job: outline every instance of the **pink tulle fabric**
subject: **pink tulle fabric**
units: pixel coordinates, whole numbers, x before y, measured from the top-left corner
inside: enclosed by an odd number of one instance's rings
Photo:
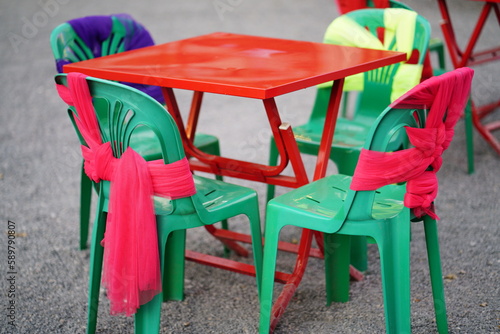
[[[115,158],[109,142],[102,143],[99,127],[92,103],[92,98],[84,75],[79,73],[69,73],[68,78],[68,88],[62,85],[56,85],[59,94],[65,102],[76,107],[78,115],[74,120],[87,145],[82,145],[85,172],[95,182],[102,180],[112,181],[108,214],[105,235],[103,242],[104,250],[103,284],[107,289],[107,294],[111,302],[110,314],[134,315],[139,307],[148,302],[161,291],[161,279],[156,221],[152,197],[155,193],[159,196],[175,199],[194,195],[196,190],[187,158],[166,165],[162,160],[146,162],[137,152],[130,148],[123,153],[120,159]]]
[[[360,9],[367,8],[367,4],[368,0],[336,0],[338,10],[341,15],[345,14],[351,11]],[[376,8],[388,8],[389,6],[389,0],[373,0],[374,6]]]
[[[437,77],[433,77],[423,82],[392,103],[390,107],[394,109],[409,109],[413,108],[424,109],[430,109],[426,123],[424,128],[414,128],[406,127],[406,131],[413,147],[408,149],[394,152],[380,152],[363,149],[360,155],[350,188],[356,190],[374,190],[385,185],[407,181],[407,192],[404,199],[404,205],[412,210],[418,218],[425,214],[435,219],[440,219],[434,212],[433,202],[438,193],[438,182],[436,174],[442,165],[442,159],[441,155],[448,147],[454,135],[454,126],[462,114],[468,99],[474,71],[469,68],[460,68]]]

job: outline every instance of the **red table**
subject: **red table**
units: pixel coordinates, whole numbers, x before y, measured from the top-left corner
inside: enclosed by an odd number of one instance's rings
[[[446,0],[438,0],[439,7],[443,20],[441,23],[441,27],[454,68],[467,66],[471,66],[491,61],[500,60],[500,45],[495,46],[486,50],[476,51],[474,50],[488,18],[491,12],[495,13],[496,19],[500,27],[500,0],[471,0],[483,3],[482,9],[478,17],[477,22],[468,42],[466,44],[465,50],[462,50],[458,45],[448,8]],[[482,119],[496,108],[500,107],[500,100],[482,106],[478,106],[472,103],[472,116],[473,124],[483,137],[493,148],[500,155],[500,142],[493,136],[492,132],[496,130],[500,129],[500,121],[496,121],[485,124],[482,123]]]
[[[63,72],[77,71],[92,76],[104,79],[162,86],[167,108],[177,123],[188,155],[196,159],[191,159],[192,169],[212,173],[289,187],[298,187],[309,182],[290,124],[282,123],[274,97],[326,82],[335,80],[328,108],[323,135],[314,173],[314,180],[325,176],[340,101],[344,77],[406,60],[405,53],[347,47],[310,42],[222,33],[205,35],[66,65]],[[279,166],[270,166],[230,158],[207,155],[192,144],[204,93],[224,94],[262,100],[281,158]],[[301,279],[309,256],[319,254],[311,249],[312,233],[304,229],[299,246],[295,248],[298,253],[296,265],[293,273],[277,273],[276,280],[287,285],[277,303],[275,316],[279,317],[286,307]],[[252,266],[187,251],[185,258],[222,268],[247,274],[254,274]],[[193,102],[187,123],[185,126],[172,89],[182,89],[194,91]],[[224,241],[250,242],[249,236],[227,231],[210,231]],[[283,170],[290,161],[294,175],[282,175]]]

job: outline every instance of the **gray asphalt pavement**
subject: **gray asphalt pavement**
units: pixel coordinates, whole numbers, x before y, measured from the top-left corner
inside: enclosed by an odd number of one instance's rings
[[[118,13],[128,13],[147,26],[157,44],[216,31],[222,31],[320,42],[327,26],[338,14],[333,0],[290,0],[122,1],[30,0],[4,1],[0,3],[0,69],[2,81],[0,93],[0,333],[85,333],[89,251],[79,251],[78,211],[80,155],[78,142],[65,110],[54,88],[55,67],[49,44],[50,31],[60,23],[79,16]],[[476,173],[468,176],[463,121],[457,125],[455,140],[444,156],[445,162],[439,174],[440,192],[436,203],[440,221],[440,239],[450,333],[500,333],[500,285],[499,206],[500,192],[499,157],[476,132],[474,136]],[[252,278],[187,262],[185,301],[164,303],[162,313],[162,333],[257,333],[259,313],[258,301]],[[274,333],[383,333],[385,329],[378,252],[374,246],[369,246],[369,268],[363,281],[351,283],[351,301],[325,307],[324,279],[322,261],[312,258],[302,282]],[[262,102],[207,95],[199,131],[219,136],[224,155],[266,161],[269,136],[264,113],[254,113]],[[412,333],[434,333],[435,329],[422,227],[416,223],[413,228],[412,255]],[[498,63],[476,67],[473,94],[476,101],[483,103],[498,98],[500,90],[500,68]],[[281,97],[276,101],[287,122],[298,125],[308,118],[315,90],[308,89]],[[458,38],[468,37],[479,10],[479,3],[462,0],[449,0],[450,9],[456,21]],[[102,291],[97,333],[133,333],[133,318],[109,316],[109,305]],[[436,0],[410,0],[406,2],[431,22],[434,37],[442,37]],[[203,231],[194,230],[188,233],[189,248],[220,255],[223,249]],[[498,26],[489,25],[480,45],[498,41]],[[265,187],[261,184],[228,179],[233,182],[253,187],[259,192],[263,218]],[[281,269],[289,269],[293,262],[293,256],[281,253],[279,261]],[[180,108],[187,108],[191,93],[179,91]],[[292,241],[298,237],[298,230],[284,231],[283,240]],[[244,230],[247,224],[237,217],[231,223],[232,228]],[[312,159],[304,158],[311,170]]]

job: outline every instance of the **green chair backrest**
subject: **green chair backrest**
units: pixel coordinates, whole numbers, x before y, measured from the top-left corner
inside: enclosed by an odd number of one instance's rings
[[[152,140],[156,140],[162,154],[163,160],[166,164],[175,162],[185,157],[185,153],[176,123],[163,106],[150,96],[138,90],[125,85],[97,78],[87,77],[87,82],[89,86],[93,104],[99,125],[103,143],[110,142],[115,157],[119,159],[128,147],[134,148],[133,143],[138,141],[133,140],[134,133],[140,127],[146,127],[141,130],[141,136],[144,137],[145,128],[152,132],[153,136],[146,136]],[[188,198],[180,198],[172,201],[173,208],[182,204],[182,211],[194,211],[192,201]],[[73,119],[78,116],[74,108],[70,107],[68,112],[81,142],[85,145]],[[67,74],[58,74],[55,78],[57,84],[61,84],[67,87]],[[105,185],[109,188],[109,181],[102,181]]]
[[[93,52],[77,34],[70,23],[66,22],[58,26],[52,31],[50,39],[51,48],[56,61],[61,60],[65,60],[71,63],[94,58],[95,57]],[[125,51],[125,47],[123,40],[127,33],[126,29],[122,23],[115,16],[111,16],[112,22],[111,34],[101,43],[101,54],[98,56],[104,56]]]
[[[407,53],[407,62],[391,65],[346,78],[343,91],[359,91],[358,98],[354,111],[355,119],[370,123],[393,101],[420,82],[421,78],[423,65],[429,42],[431,29],[428,21],[413,11],[397,8],[388,8],[386,9],[364,9],[351,12],[341,16],[334,20],[327,29],[324,39],[325,43],[367,48],[382,49]],[[317,99],[310,118],[324,117],[331,83],[319,85]]]
[[[111,142],[114,155],[118,159],[129,146],[135,130],[139,127],[144,126],[154,133],[158,139],[162,154],[165,163],[171,163],[182,159],[185,155],[177,126],[173,119],[163,106],[146,94],[125,85],[98,78],[87,77],[88,83],[101,133],[103,142]],[[55,82],[67,86],[66,74],[58,74]],[[72,110],[70,116],[77,117],[76,111]]]

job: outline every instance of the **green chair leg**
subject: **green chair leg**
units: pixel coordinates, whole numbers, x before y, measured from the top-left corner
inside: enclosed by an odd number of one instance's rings
[[[162,298],[161,294],[157,294],[151,301],[146,304],[142,305],[137,311],[135,315],[135,334],[160,333],[161,310],[162,302]]]
[[[384,298],[386,325],[387,333],[392,334],[411,333],[410,290],[410,228],[409,217],[400,218],[398,219],[393,219],[385,223],[390,231],[389,236],[397,236],[396,238],[386,237],[381,240],[375,237],[380,250],[380,258],[382,270],[382,285]]]
[[[184,255],[186,230],[173,231],[172,233],[163,233],[167,223],[166,221],[158,221],[159,248],[161,272],[163,279],[163,291],[146,304],[140,306],[135,315],[135,334],[160,333],[161,311],[162,301],[173,300],[183,300],[184,276]]]
[[[473,135],[473,131],[472,108],[472,104],[470,98],[464,112],[465,130],[468,161],[468,173],[470,174],[474,173],[475,169],[474,162],[474,154]]]
[[[278,156],[278,152],[274,139],[271,138],[270,144],[270,148],[269,161],[268,160],[269,166],[273,166],[277,165]],[[273,185],[268,184],[267,187],[267,201],[265,202],[269,202],[275,195],[275,186]]]
[[[359,271],[366,271],[368,267],[368,263],[367,252],[368,251],[367,244],[367,238],[363,236],[353,236],[350,243],[351,247],[350,260],[351,264]]]
[[[431,279],[431,283],[434,302],[436,321],[438,332],[441,334],[448,334],[448,329],[446,307],[442,274],[440,255],[437,226],[436,221],[428,216],[424,217],[424,227],[427,249],[428,259]]]
[[[99,200],[97,213],[98,213],[93,226],[93,232],[91,242],[90,257],[89,280],[88,308],[87,329],[87,334],[94,334],[96,330],[99,299],[102,266],[104,249],[101,245],[101,242],[104,237],[106,218],[107,215],[100,210],[103,205],[103,199]]]
[[[329,306],[333,302],[347,302],[349,299],[349,288],[350,280],[349,267],[350,263],[349,258],[349,254],[351,247],[350,242],[352,237],[345,235],[324,233],[324,250],[325,274],[327,306]]]
[[[93,185],[92,182],[85,173],[82,163],[81,173],[80,196],[80,249],[83,250],[87,248],[88,235],[89,227],[90,214],[91,202],[92,189]]]
[[[161,265],[164,267],[163,271],[167,274],[163,276],[163,301],[173,300],[177,300],[179,301],[184,299],[184,287],[185,255],[184,257],[185,248],[186,230],[179,230],[170,233],[166,242],[166,246],[161,247],[166,250],[161,253],[165,258],[165,263]],[[161,241],[163,245],[165,241]]]
[[[445,70],[446,66],[444,46],[444,45],[443,41],[437,38],[431,38],[429,42],[429,51],[432,52],[436,52],[438,57],[438,61],[439,69]]]
[[[279,228],[273,224],[273,226],[267,228],[267,232],[265,240],[263,269],[261,286],[260,303],[260,319],[259,334],[269,334],[269,331],[271,323],[273,300],[274,279],[276,266],[276,261],[278,249]]]
[[[256,281],[259,300],[261,295],[262,279],[262,270],[261,270],[263,263],[263,253],[262,236],[260,228],[260,224],[251,222],[260,222],[260,213],[257,211],[248,210],[245,214],[246,214],[250,222],[251,236],[261,236],[257,238],[252,238],[252,249],[254,260],[254,264],[256,272]],[[258,200],[259,199],[255,198],[255,205],[258,206]]]

